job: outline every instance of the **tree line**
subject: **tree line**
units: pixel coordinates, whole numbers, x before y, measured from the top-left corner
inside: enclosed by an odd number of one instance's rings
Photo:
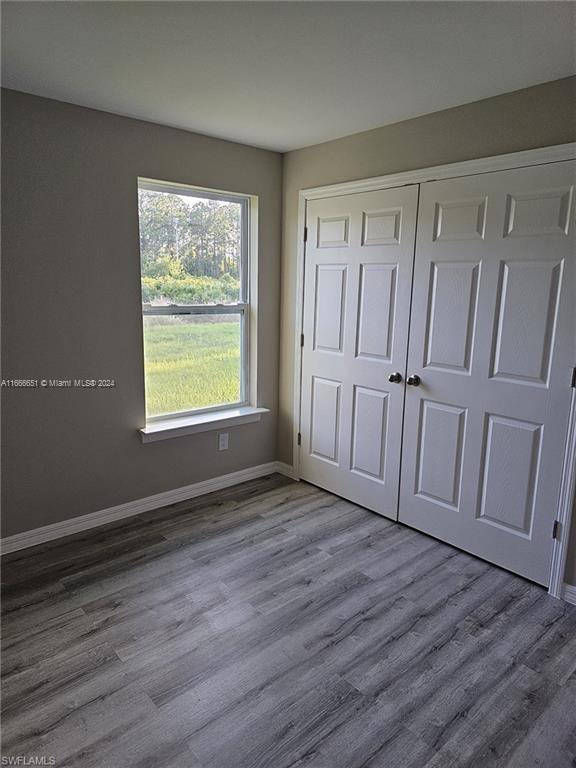
[[[190,205],[177,195],[140,189],[139,196],[140,241],[143,302],[165,301],[169,303],[227,303],[238,301],[241,240],[241,210],[238,204],[200,198]]]

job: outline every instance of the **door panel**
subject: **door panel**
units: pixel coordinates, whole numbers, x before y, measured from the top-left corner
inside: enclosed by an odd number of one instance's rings
[[[380,359],[384,362],[391,362],[393,331],[394,333],[396,281],[397,266],[386,264],[360,264],[360,279],[358,309],[356,357]]]
[[[416,475],[417,479],[416,494],[423,498],[428,498],[437,503],[457,510],[459,505],[462,464],[462,452],[466,418],[466,409],[425,400],[421,400],[421,411],[419,429],[418,464]]]
[[[341,384],[334,381],[313,377],[312,384],[312,396],[310,448],[312,454],[329,461],[337,463],[340,432],[339,426],[340,420],[340,396]]]
[[[354,385],[353,425],[352,432],[352,450],[351,467],[352,471],[365,475],[370,479],[384,480],[388,413],[388,393]]]
[[[329,352],[342,353],[344,314],[346,294],[346,266],[338,265],[322,265],[317,265],[315,278],[316,290],[314,309],[314,349]]]
[[[479,270],[479,263],[454,262],[431,262],[431,283],[429,296],[425,366],[470,374],[470,359],[475,329]]]
[[[312,201],[307,208],[308,240],[305,259],[304,342],[302,363],[301,448],[301,477],[393,519],[397,518],[404,384],[389,382],[389,375],[397,371],[405,373],[418,189],[415,185],[401,188]]]
[[[513,419],[487,414],[480,473],[482,480],[477,517],[482,520],[504,528],[526,537],[530,536],[534,514],[535,488],[537,472],[540,461],[540,452],[542,425],[520,421]]]
[[[497,327],[493,349],[494,362],[491,369],[491,376],[538,386],[548,386],[553,341],[557,319],[557,305],[563,265],[560,261],[517,261],[502,261],[498,286]]]
[[[406,386],[400,506],[399,520],[543,584],[548,583],[552,543],[551,533],[557,505],[570,398],[570,372],[576,355],[573,192],[576,162],[569,162],[427,183],[421,187],[407,373],[421,376],[421,386]]]

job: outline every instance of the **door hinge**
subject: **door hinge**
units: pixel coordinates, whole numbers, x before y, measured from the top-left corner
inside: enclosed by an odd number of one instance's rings
[[[306,226],[304,229],[304,241],[306,244],[308,237],[308,229]]]
[[[304,335],[305,334],[301,333],[300,338],[300,346],[303,347],[304,347]]]
[[[576,388],[576,367],[574,367],[572,371],[571,387],[574,388]]]
[[[297,436],[297,445],[300,446],[301,444],[301,433],[299,432]]]
[[[559,537],[560,522],[557,520],[555,520],[553,525],[552,536],[553,539],[558,539]]]

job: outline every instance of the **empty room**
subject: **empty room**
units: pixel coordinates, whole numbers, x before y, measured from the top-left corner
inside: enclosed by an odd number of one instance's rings
[[[1,272],[2,278],[1,765],[71,768],[575,768],[576,753],[576,2],[434,2],[111,0],[4,0],[1,5]]]

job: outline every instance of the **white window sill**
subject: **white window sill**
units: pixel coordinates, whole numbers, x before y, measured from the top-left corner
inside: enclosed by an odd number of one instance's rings
[[[151,423],[139,430],[142,442],[146,443],[208,431],[217,430],[224,427],[230,427],[252,422],[260,421],[262,414],[269,413],[268,408],[244,406],[235,408],[227,409],[194,415],[189,415],[179,418],[173,417]]]

